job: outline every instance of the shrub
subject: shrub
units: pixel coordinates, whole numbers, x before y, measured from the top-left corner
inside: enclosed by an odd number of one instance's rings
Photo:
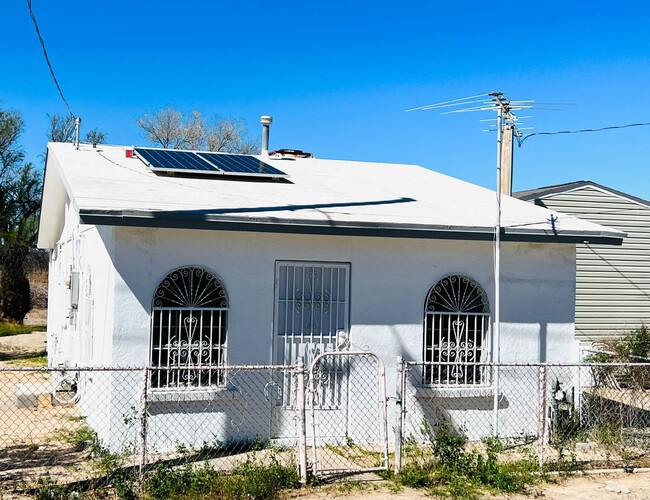
[[[189,466],[176,469],[172,469],[163,465],[156,467],[152,473],[146,477],[143,488],[146,497],[153,500],[164,499],[184,499],[191,500],[209,497],[227,500],[271,500],[277,498],[280,491],[284,489],[297,488],[299,484],[299,478],[295,466],[282,464],[277,458],[272,457],[269,464],[263,464],[252,459],[246,461],[236,467],[228,474],[215,471],[207,466],[197,468]]]
[[[604,341],[599,346],[599,352],[594,353],[586,358],[586,362],[597,363],[650,363],[650,328],[643,323],[639,328],[631,331],[625,336]],[[593,368],[594,379],[599,385],[606,385],[615,380],[620,386],[641,389],[650,388],[650,368],[636,366],[628,367],[612,367],[598,366]]]
[[[486,454],[482,454],[477,451],[465,451],[467,439],[463,434],[451,432],[447,424],[443,423],[435,434],[425,426],[423,431],[430,441],[430,450],[422,450],[417,455],[417,459],[403,467],[395,479],[401,485],[419,488],[428,488],[434,495],[448,495],[454,498],[479,498],[478,492],[483,488],[509,493],[526,491],[526,487],[540,480],[539,470],[534,460],[522,460],[501,464],[498,460],[498,453],[503,451],[503,444],[497,439],[485,439]]]

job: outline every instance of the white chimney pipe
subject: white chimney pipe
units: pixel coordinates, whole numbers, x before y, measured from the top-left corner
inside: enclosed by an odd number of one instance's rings
[[[262,136],[262,140],[261,155],[268,155],[269,149],[269,142],[270,126],[273,120],[271,116],[265,116],[261,116],[260,121],[263,127]]]

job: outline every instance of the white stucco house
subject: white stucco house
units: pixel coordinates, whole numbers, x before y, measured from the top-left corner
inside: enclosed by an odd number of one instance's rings
[[[49,143],[37,246],[51,250],[48,321],[48,354],[50,366],[150,366],[151,425],[179,417],[169,410],[156,412],[156,401],[185,401],[184,418],[189,418],[191,404],[224,391],[223,366],[235,364],[284,364],[350,344],[377,352],[386,363],[389,393],[394,389],[396,356],[418,361],[490,361],[492,349],[493,255],[495,192],[415,165],[255,156],[287,175],[282,178],[174,173],[154,168],[127,147]],[[576,361],[578,351],[574,336],[576,243],[621,244],[622,232],[505,196],[502,203],[501,362]],[[83,404],[90,423],[109,442],[130,403],[128,384],[116,383],[113,389],[121,398],[101,397],[101,413],[90,403]],[[429,370],[421,383],[444,388],[486,384],[479,374]],[[218,434],[216,414],[228,412],[220,406],[212,411],[198,410],[192,415],[190,445]],[[190,368],[199,365],[214,368],[200,373]],[[132,394],[134,406],[140,394]]]

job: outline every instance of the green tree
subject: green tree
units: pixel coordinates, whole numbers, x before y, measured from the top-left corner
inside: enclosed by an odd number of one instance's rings
[[[30,288],[26,272],[26,262],[34,246],[37,232],[37,216],[40,204],[41,175],[31,164],[24,161],[24,153],[18,143],[24,124],[19,113],[9,110],[0,109],[0,315],[16,321],[22,321],[30,308]]]
[[[85,138],[85,142],[90,143],[95,147],[97,144],[101,144],[105,142],[106,134],[102,132],[95,128],[87,133]]]

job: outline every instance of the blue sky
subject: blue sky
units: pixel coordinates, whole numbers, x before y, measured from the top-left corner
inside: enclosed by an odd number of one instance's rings
[[[244,119],[252,131],[258,134],[260,114],[272,114],[271,147],[298,148],[314,152],[318,157],[416,163],[493,189],[495,182],[495,136],[481,131],[489,114],[441,115],[435,111],[404,113],[407,108],[495,90],[504,91],[509,98],[576,104],[557,111],[534,110],[528,124],[537,132],[600,127],[637,122],[650,122],[650,6],[640,1],[612,2],[528,2],[500,7],[486,2],[323,2],[266,2],[136,1],[90,2],[33,0],[33,7],[59,80],[74,112],[83,118],[83,131],[99,126],[113,144],[146,144],[134,122],[140,114],[171,104],[185,111],[200,110],[207,116],[230,116]],[[589,179],[650,200],[650,126],[607,132],[530,138],[515,154],[515,190],[584,179]],[[22,140],[28,158],[37,162],[44,149],[48,114],[66,112],[52,82],[24,1],[3,4],[3,28],[0,32],[0,98],[3,107],[21,111],[27,125]]]

